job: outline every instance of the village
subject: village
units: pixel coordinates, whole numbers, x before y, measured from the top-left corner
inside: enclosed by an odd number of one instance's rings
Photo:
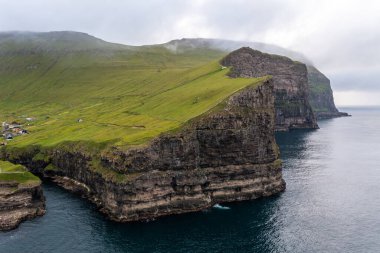
[[[13,140],[16,136],[25,135],[23,134],[28,134],[28,131],[24,129],[22,125],[20,123],[16,122],[9,123],[5,122],[2,122],[2,128],[1,133],[4,139],[4,141],[2,142],[0,142],[0,146],[4,146],[7,145],[7,141]]]

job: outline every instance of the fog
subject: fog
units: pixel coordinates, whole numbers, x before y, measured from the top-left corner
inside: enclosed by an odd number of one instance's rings
[[[290,0],[236,0],[232,1],[222,0],[193,0],[189,1],[161,0],[130,1],[116,0],[83,0],[79,1],[67,0],[46,1],[42,0],[27,0],[9,1],[0,0],[0,31],[46,31],[69,30],[85,32],[108,41],[134,45],[161,43],[174,39],[189,37],[215,38],[275,44],[303,54],[331,79],[337,99],[337,104],[380,104],[380,82],[380,2],[372,0],[351,1],[335,0],[304,1]]]

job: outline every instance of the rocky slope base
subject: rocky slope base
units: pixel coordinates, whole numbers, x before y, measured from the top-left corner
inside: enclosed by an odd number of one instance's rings
[[[47,150],[42,150],[36,147],[16,152],[3,150],[1,157],[25,165],[35,172],[50,177],[59,184],[68,189],[79,193],[96,203],[105,214],[112,219],[120,222],[151,219],[164,215],[176,214],[201,210],[218,203],[254,199],[279,193],[285,189],[278,149],[274,136],[274,108],[273,81],[269,80],[256,87],[247,87],[233,95],[206,114],[192,120],[179,130],[159,136],[148,145],[125,150],[115,147],[101,153],[89,153],[79,149],[65,148],[54,148]]]
[[[305,65],[299,62],[295,62],[288,58],[280,56],[267,54],[261,52],[247,47],[244,47],[233,52],[221,60],[221,65],[233,68],[229,75],[232,77],[258,77],[271,75],[275,84],[275,97],[276,119],[276,130],[281,131],[297,128],[318,128],[317,122],[312,109],[308,101],[308,85],[307,70]]]
[[[13,229],[17,227],[22,221],[43,215],[45,212],[45,199],[42,192],[41,183],[34,184],[28,185],[23,184],[13,181],[0,181],[0,231],[4,231]]]

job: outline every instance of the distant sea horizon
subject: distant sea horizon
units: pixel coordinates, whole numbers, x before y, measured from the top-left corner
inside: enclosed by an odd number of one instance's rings
[[[380,105],[347,105],[341,106],[337,105],[338,110],[349,109],[364,109],[369,108],[367,109],[374,108],[380,108]]]

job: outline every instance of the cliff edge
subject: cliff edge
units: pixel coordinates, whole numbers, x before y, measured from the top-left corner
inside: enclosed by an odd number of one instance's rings
[[[335,105],[334,101],[333,92],[331,88],[330,81],[326,76],[319,71],[319,70],[312,66],[307,66],[308,74],[308,84],[310,91],[309,96],[309,100],[317,119],[323,119],[332,118],[336,117],[349,116],[346,112],[339,112]]]
[[[246,47],[244,47],[231,53],[221,60],[221,65],[233,68],[229,75],[232,77],[259,77],[269,75],[273,77],[275,93],[276,125],[276,130],[280,131],[284,131],[295,128],[309,128],[311,129],[318,128],[317,122],[308,100],[308,76],[306,65],[292,60],[286,57],[268,54]]]
[[[45,199],[42,192],[41,183],[39,179],[28,172],[21,166],[2,161],[0,161],[0,231],[10,230],[16,228],[22,221],[43,215],[45,212]]]
[[[273,80],[267,80],[258,85],[246,87],[227,98],[211,110],[188,122],[180,129],[162,134],[146,145],[124,149],[116,147],[92,154],[79,149],[57,147],[47,150],[42,150],[37,147],[17,153],[3,153],[5,159],[24,164],[32,170],[52,178],[55,182],[72,191],[78,192],[98,205],[101,211],[113,220],[123,221],[149,220],[160,216],[197,211],[210,207],[217,203],[254,199],[279,193],[285,189],[278,149],[274,136],[274,109]]]

